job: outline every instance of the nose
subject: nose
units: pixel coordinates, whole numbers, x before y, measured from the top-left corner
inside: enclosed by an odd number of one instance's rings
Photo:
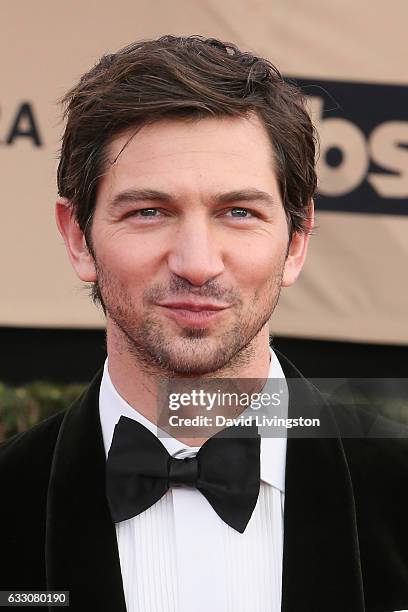
[[[176,275],[185,279],[192,285],[201,286],[220,275],[224,269],[220,240],[215,227],[211,227],[211,220],[197,215],[181,221],[175,234],[173,244],[168,256],[168,264],[170,271]]]

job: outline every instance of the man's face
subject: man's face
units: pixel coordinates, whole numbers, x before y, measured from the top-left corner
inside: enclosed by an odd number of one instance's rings
[[[276,305],[284,278],[285,261],[289,240],[287,223],[274,169],[272,148],[265,129],[257,116],[249,118],[208,118],[196,121],[166,119],[144,127],[132,139],[132,130],[112,140],[108,152],[112,163],[99,185],[91,234],[97,280],[106,309],[108,340],[113,333],[116,342],[145,363],[168,372],[201,375],[219,370],[246,354],[260,333],[267,334],[267,323]]]

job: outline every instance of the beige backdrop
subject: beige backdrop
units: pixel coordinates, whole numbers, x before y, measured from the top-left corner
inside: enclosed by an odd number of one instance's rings
[[[165,33],[210,35],[231,41],[269,57],[285,74],[308,78],[408,84],[406,29],[408,6],[406,0],[390,0],[386,3],[369,0],[269,0],[167,0],[65,1],[15,2],[1,0],[2,20],[0,41],[1,83],[0,97],[1,239],[1,270],[0,325],[84,327],[103,326],[103,320],[72,272],[54,222],[56,155],[61,128],[56,101],[103,53],[114,50],[136,39],[158,36]],[[272,332],[282,335],[398,343],[408,343],[407,307],[408,217],[321,212],[318,216],[319,229],[313,239],[308,262],[296,286],[284,291],[271,324]],[[31,141],[21,138],[9,146],[5,142],[18,108],[26,101],[31,103],[44,147],[34,147]]]

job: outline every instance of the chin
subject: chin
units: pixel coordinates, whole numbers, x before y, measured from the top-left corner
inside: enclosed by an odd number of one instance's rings
[[[213,350],[209,355],[208,351],[204,351],[204,354],[200,354],[199,348],[198,350],[191,354],[187,351],[171,353],[161,359],[162,363],[166,363],[168,368],[178,374],[197,375],[209,374],[218,370],[226,365],[225,354],[219,355],[215,355]]]
[[[196,334],[201,330],[192,330],[194,334],[183,338],[176,339],[169,345],[160,347],[156,347],[156,353],[157,361],[168,370],[180,376],[191,376],[195,375],[200,376],[213,373],[222,368],[229,362],[229,352],[225,350],[225,346],[202,336]]]

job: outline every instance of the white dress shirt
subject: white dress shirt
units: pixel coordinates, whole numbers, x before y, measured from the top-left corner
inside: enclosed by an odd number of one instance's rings
[[[286,437],[267,438],[261,437],[261,480],[259,497],[251,518],[243,534],[230,527],[218,516],[204,496],[194,487],[173,487],[155,504],[139,515],[115,525],[127,612],[280,612],[283,550],[283,515],[286,449]],[[137,406],[132,407],[119,395],[110,378],[106,360],[100,391],[100,416],[105,450],[107,456],[112,440],[114,428],[121,415],[137,420],[157,436],[157,427],[137,411]],[[172,437],[159,437],[162,443],[170,454],[179,458],[195,455],[199,448],[189,447]],[[269,378],[285,378],[275,353],[271,350]]]

